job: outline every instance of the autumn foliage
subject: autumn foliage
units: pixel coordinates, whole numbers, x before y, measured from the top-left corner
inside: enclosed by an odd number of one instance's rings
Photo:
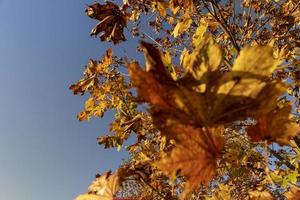
[[[132,59],[127,56],[115,56],[111,47],[100,60],[90,60],[81,80],[69,87],[76,94],[90,94],[83,109],[78,115],[79,121],[88,120],[92,117],[102,117],[108,110],[113,110],[115,114],[110,126],[110,133],[99,137],[97,142],[107,148],[115,148],[128,151],[130,156],[115,173],[109,172],[97,176],[88,189],[87,193],[78,196],[76,200],[110,200],[121,197],[135,199],[205,199],[209,200],[228,199],[300,199],[300,177],[299,173],[300,143],[299,93],[300,71],[299,51],[300,31],[300,2],[295,0],[272,1],[272,0],[211,1],[191,0],[125,0],[121,3],[108,1],[89,5],[86,10],[86,14],[99,22],[91,31],[91,35],[116,45],[122,42],[135,42],[134,37],[138,37],[140,41],[137,45],[137,57]],[[135,141],[128,140],[131,135],[135,136]],[[144,62],[140,57],[141,50],[144,55]]]

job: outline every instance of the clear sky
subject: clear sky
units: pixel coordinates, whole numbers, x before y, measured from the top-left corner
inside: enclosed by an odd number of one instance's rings
[[[92,3],[92,0],[0,0],[0,88],[1,93],[0,106],[0,200],[71,200],[77,195],[86,191],[89,183],[93,180],[95,173],[117,168],[122,158],[126,158],[126,153],[120,153],[115,150],[105,150],[97,144],[96,137],[107,130],[107,126],[111,116],[108,116],[102,120],[93,120],[89,122],[77,122],[76,113],[82,109],[85,97],[75,96],[68,89],[69,85],[80,79],[85,65],[90,58],[100,58],[110,44],[104,44],[93,38],[89,38],[89,33],[95,22],[84,15],[85,4]],[[122,51],[133,52],[130,46],[122,46],[118,50]]]

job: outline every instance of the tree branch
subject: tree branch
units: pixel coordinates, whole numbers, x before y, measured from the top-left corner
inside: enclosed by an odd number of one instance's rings
[[[293,165],[283,157],[277,152],[269,148],[270,153],[284,164],[286,165],[289,169],[294,170],[297,168]]]

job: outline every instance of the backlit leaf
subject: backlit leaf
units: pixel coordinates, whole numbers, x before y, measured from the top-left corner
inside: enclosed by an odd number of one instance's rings
[[[88,189],[88,192],[77,197],[75,200],[113,200],[116,193],[120,188],[120,180],[119,173],[118,171],[112,175],[110,171],[109,171],[98,177],[92,182]]]
[[[267,114],[257,119],[257,123],[255,126],[251,126],[247,128],[247,132],[250,137],[255,141],[267,140],[276,142],[280,144],[289,144],[289,141],[300,132],[300,126],[292,121],[289,116],[291,111],[291,107],[290,106],[286,106],[286,107],[280,109],[274,110]]]
[[[194,50],[190,53],[186,51],[185,50],[181,56],[181,63],[186,70],[191,73],[195,79],[200,80],[206,72],[208,74],[211,72],[217,71],[222,61],[222,52],[220,48],[216,43],[211,37],[207,37],[203,38],[199,35],[194,41],[196,45]]]
[[[208,184],[211,179],[212,179],[216,172],[216,161],[219,154],[223,147],[222,128],[214,128],[207,131],[195,127],[182,125],[175,125],[167,127],[163,130],[168,137],[174,138],[176,142],[176,146],[171,152],[171,153],[163,157],[157,164],[160,169],[170,175],[179,172],[179,174],[185,176],[187,179],[183,196],[184,197],[192,190],[196,188],[200,183]]]

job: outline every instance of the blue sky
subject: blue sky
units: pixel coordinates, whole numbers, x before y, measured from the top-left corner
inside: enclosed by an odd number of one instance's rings
[[[89,32],[96,22],[86,17],[84,12],[85,6],[93,1],[85,0],[0,0],[0,88],[1,92],[0,107],[0,199],[19,200],[65,200],[72,199],[80,193],[85,192],[95,173],[117,168],[122,158],[126,158],[126,153],[120,153],[115,150],[105,150],[97,144],[96,138],[106,131],[111,116],[107,115],[103,120],[93,120],[89,122],[77,122],[76,113],[82,109],[85,97],[74,96],[68,89],[69,85],[80,79],[85,65],[90,58],[100,58],[110,44],[99,43],[97,39],[89,38]],[[127,45],[120,45],[119,53],[125,52],[134,53],[133,46]]]

